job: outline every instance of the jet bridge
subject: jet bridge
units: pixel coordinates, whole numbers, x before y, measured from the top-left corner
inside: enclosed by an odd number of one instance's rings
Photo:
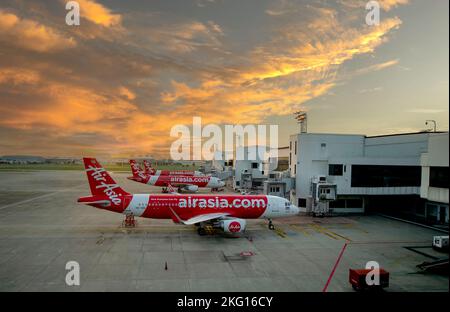
[[[331,215],[332,211],[329,207],[329,202],[336,200],[337,196],[337,186],[335,183],[331,183],[327,181],[326,176],[322,175],[317,175],[319,176],[314,176],[311,180],[310,188],[309,209],[313,216],[317,216],[322,217]]]

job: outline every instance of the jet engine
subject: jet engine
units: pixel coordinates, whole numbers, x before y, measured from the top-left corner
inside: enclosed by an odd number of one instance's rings
[[[231,219],[223,220],[221,225],[224,232],[227,233],[232,233],[232,234],[244,232],[246,227],[246,220],[242,219],[235,218]]]
[[[199,187],[196,185],[185,185],[183,189],[190,192],[197,192]]]

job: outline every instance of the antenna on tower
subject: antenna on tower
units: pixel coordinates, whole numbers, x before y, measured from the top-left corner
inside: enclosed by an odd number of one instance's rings
[[[300,125],[300,133],[307,133],[307,112],[305,111],[298,111],[294,113],[295,118]]]

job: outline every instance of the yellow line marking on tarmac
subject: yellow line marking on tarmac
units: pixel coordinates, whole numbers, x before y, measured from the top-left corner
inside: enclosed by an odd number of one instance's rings
[[[275,230],[274,230],[280,237],[285,238],[286,238],[287,235],[286,234],[283,230],[279,228],[275,228]]]
[[[310,226],[315,230],[318,232],[328,236],[333,239],[338,240],[341,238],[339,237],[334,236],[332,232],[331,232],[325,228],[316,224],[311,224]]]
[[[339,237],[349,242],[353,241],[352,240],[344,236],[339,234],[332,231],[328,231],[334,235]]]
[[[307,236],[311,236],[311,234],[304,228],[298,225],[290,225],[292,228],[298,232],[300,232],[306,235]]]
[[[339,240],[340,239],[334,236],[330,233],[326,232],[324,232],[322,233],[330,237],[335,240]]]

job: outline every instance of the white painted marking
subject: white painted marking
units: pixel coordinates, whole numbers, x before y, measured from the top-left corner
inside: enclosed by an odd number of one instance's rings
[[[75,189],[73,188],[78,188],[85,185],[86,184],[83,184],[78,186],[64,189],[47,194],[42,195],[28,199],[21,201],[13,203],[0,207],[0,211],[1,210],[12,207],[22,204],[34,201],[34,200],[49,197],[59,193],[69,191]]]

